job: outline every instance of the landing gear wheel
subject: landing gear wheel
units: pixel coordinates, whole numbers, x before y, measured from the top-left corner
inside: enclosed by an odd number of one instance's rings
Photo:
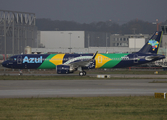
[[[20,73],[19,73],[20,76],[24,74]]]
[[[87,74],[85,73],[87,72],[83,71],[84,76]]]
[[[79,71],[79,76],[85,76],[86,74],[86,72],[85,71],[81,71],[80,73]]]
[[[83,72],[81,72],[83,71],[79,72],[79,76],[83,76]]]
[[[19,70],[19,74],[20,76],[23,75],[22,70]]]

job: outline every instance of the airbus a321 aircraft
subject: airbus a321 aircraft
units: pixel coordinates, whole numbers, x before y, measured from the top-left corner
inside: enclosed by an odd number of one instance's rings
[[[142,64],[158,60],[165,58],[165,57],[166,56],[157,54],[159,49],[163,32],[162,31],[158,31],[153,34],[153,35],[145,45],[137,52],[132,54],[126,53],[121,53],[115,54],[117,53],[109,54],[102,54],[97,52],[94,54],[30,54],[16,55],[11,57],[7,60],[2,63],[3,66],[8,68],[17,69],[56,69],[57,73],[60,74],[68,74],[78,70],[79,71],[79,75],[82,76],[86,75],[86,74],[85,70],[89,69],[106,68],[123,68]]]

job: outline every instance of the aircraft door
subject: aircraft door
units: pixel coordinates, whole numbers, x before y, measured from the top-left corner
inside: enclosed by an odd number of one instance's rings
[[[96,59],[95,66],[95,68],[100,68],[102,65],[102,56],[98,56]]]
[[[98,63],[102,63],[102,56],[99,56],[98,59]]]
[[[136,54],[134,54],[134,63],[138,63],[138,55]]]
[[[22,64],[22,56],[17,56],[17,64]]]

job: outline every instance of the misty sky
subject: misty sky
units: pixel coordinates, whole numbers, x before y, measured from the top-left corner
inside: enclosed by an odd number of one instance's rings
[[[15,11],[28,12],[35,13],[37,18],[49,18],[53,20],[62,20],[73,21],[81,23],[88,23],[102,21],[106,21],[111,20],[115,22],[121,23],[125,23],[131,21],[129,20],[139,19],[144,21],[155,22],[157,18],[158,20],[159,18],[159,22],[164,22],[167,18],[167,0],[0,0],[0,10],[8,10]]]

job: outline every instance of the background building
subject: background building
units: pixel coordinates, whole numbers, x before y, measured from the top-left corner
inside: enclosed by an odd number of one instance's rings
[[[36,37],[37,33],[37,28],[35,25],[35,20],[36,18],[34,13],[21,12],[13,11],[0,10],[0,54],[21,54],[26,46],[35,47],[37,47]]]
[[[59,52],[68,53],[93,53],[97,51],[101,52],[102,53],[108,52],[112,53],[117,52],[135,52],[139,50],[148,40],[150,36],[151,35],[145,34],[135,34],[137,35],[131,34],[124,35],[118,34],[113,34],[102,32],[98,32],[80,31],[39,31],[38,34],[38,42],[39,48],[35,48],[31,50],[34,52],[41,52],[45,53],[49,52],[51,53],[56,52],[61,53]]]
[[[162,45],[162,49],[160,49],[159,53],[160,51],[160,53],[165,55],[166,57],[167,55],[167,25],[163,25],[165,26],[162,26],[163,34]],[[167,61],[167,59],[164,60]]]
[[[52,49],[55,48],[67,48],[65,49],[74,48],[85,48],[84,42],[85,36],[85,32],[83,31],[39,31],[38,34],[39,34],[38,37],[39,35],[38,41],[40,41],[40,44],[39,45],[43,46],[43,47]]]

